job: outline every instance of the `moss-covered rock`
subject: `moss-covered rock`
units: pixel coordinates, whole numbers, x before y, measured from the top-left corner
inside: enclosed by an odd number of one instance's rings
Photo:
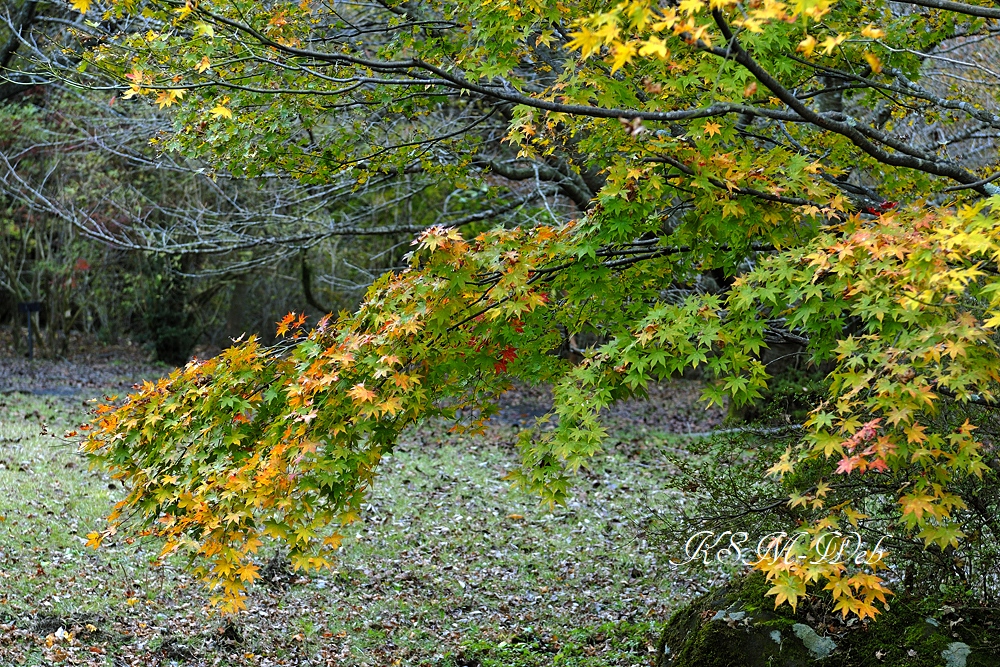
[[[945,667],[1000,667],[1000,610],[949,607],[938,600],[894,598],[890,610],[881,614],[875,622],[845,624],[839,614],[833,614],[828,601],[817,599],[801,604],[795,614],[786,604],[775,611],[772,598],[766,596],[769,585],[758,572],[707,594],[673,614],[660,636],[656,667]]]

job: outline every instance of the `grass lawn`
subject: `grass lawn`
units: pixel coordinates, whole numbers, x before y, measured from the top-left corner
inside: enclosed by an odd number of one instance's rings
[[[669,554],[645,539],[643,528],[653,512],[668,509],[673,497],[661,490],[667,472],[658,453],[666,439],[640,424],[617,431],[618,443],[581,476],[573,500],[554,511],[540,506],[535,497],[513,492],[501,478],[516,462],[514,426],[497,426],[481,437],[448,434],[441,424],[410,432],[384,467],[360,523],[353,525],[334,570],[306,575],[285,570],[273,547],[263,557],[272,582],[252,588],[248,612],[227,620],[205,609],[203,588],[185,574],[181,559],[150,567],[158,544],[120,539],[95,551],[84,546],[84,535],[96,528],[124,490],[98,471],[91,471],[73,444],[56,437],[86,418],[84,397],[48,397],[14,394],[0,396],[0,665],[430,665],[518,667],[532,665],[650,665],[657,632],[671,610],[695,590],[668,567]]]

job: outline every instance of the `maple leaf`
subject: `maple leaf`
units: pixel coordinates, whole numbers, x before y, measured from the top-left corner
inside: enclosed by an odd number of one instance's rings
[[[167,90],[160,90],[155,101],[161,109],[170,106],[183,97],[187,91],[182,89],[171,89]]]
[[[211,115],[217,118],[222,118],[233,119],[233,114],[231,110],[221,105],[217,105],[210,110]]]
[[[775,610],[786,601],[790,604],[794,613],[797,606],[798,598],[804,596],[806,592],[805,587],[805,582],[801,579],[787,573],[781,573],[777,577],[773,586],[767,591],[767,595],[775,595]]]
[[[868,461],[868,470],[878,472],[888,472],[890,468],[886,461],[881,458],[876,458]]]
[[[845,618],[852,613],[862,620],[867,617],[874,618],[877,612],[876,608],[868,603],[849,594],[841,595],[834,607],[834,611],[840,611]]]
[[[290,312],[283,317],[277,324],[277,330],[276,335],[283,336],[289,331],[289,328],[295,318],[295,312]]]
[[[173,11],[178,14],[178,21],[181,21],[194,12],[195,8],[195,3],[192,2],[192,0],[186,0],[184,6],[174,9]]]
[[[867,51],[864,55],[865,60],[866,60],[874,73],[877,74],[881,73],[883,66],[881,61],[877,55]]]
[[[810,498],[808,495],[804,495],[792,492],[790,495],[790,499],[788,505],[793,508],[800,506],[806,506]]]
[[[859,455],[856,455],[848,457],[844,457],[839,461],[835,471],[838,474],[850,474],[855,468],[859,468],[863,471],[866,465],[864,459]]]
[[[400,360],[398,356],[394,355],[385,355],[380,358],[380,363],[384,364],[390,367],[400,364]]]
[[[654,55],[662,59],[667,59],[669,56],[669,52],[664,41],[656,35],[651,35],[648,40],[644,41],[638,52],[640,56],[644,56]]]
[[[928,526],[918,533],[918,537],[924,539],[926,547],[935,544],[943,549],[950,545],[955,548],[958,548],[960,539],[967,535],[955,524],[947,524],[936,526]]]
[[[820,45],[826,55],[830,55],[834,49],[847,39],[846,35],[838,35],[836,36],[831,36],[826,38]]]
[[[259,573],[259,568],[255,565],[251,563],[246,563],[240,568],[236,570],[236,573],[242,581],[252,583],[256,579],[262,577]]]
[[[852,596],[852,591],[850,581],[847,577],[840,576],[829,580],[827,584],[824,586],[824,590],[829,590],[834,600],[838,600],[843,595]]]
[[[615,72],[623,67],[633,59],[637,51],[635,44],[630,42],[625,43],[619,43],[615,45],[613,55],[611,71]]]
[[[919,444],[927,441],[926,428],[923,424],[915,423],[903,429],[907,436],[907,442],[914,444]]]
[[[933,503],[934,497],[924,494],[908,494],[900,498],[899,502],[902,507],[902,512],[908,521],[912,521],[913,523],[920,522],[925,512],[932,515],[936,513]]]
[[[404,373],[394,372],[392,376],[392,380],[396,387],[404,391],[408,391],[411,386],[419,383],[418,379],[413,376],[408,375]]]
[[[817,40],[812,36],[807,34],[805,38],[799,42],[796,51],[803,53],[806,57],[811,56],[817,44]]]
[[[390,414],[392,417],[402,410],[402,403],[400,398],[394,396],[384,399],[378,406],[380,410],[383,414]]]
[[[681,0],[677,8],[682,12],[689,15],[692,14],[697,13],[703,9],[707,4],[703,0]]]
[[[777,475],[782,478],[785,473],[789,473],[794,471],[794,467],[790,460],[791,454],[791,450],[789,449],[780,457],[778,461],[767,470],[767,474],[772,476]]]
[[[704,124],[704,132],[710,137],[721,133],[721,126],[713,121],[709,121]]]
[[[71,0],[71,6],[82,14],[86,14],[93,0]]]
[[[378,395],[374,391],[367,389],[363,383],[358,383],[346,392],[354,401],[356,403],[371,402]]]
[[[879,39],[885,36],[884,31],[876,27],[871,24],[862,29],[861,34],[865,37],[871,39]]]
[[[859,520],[867,518],[869,516],[857,511],[850,507],[844,507],[842,511],[847,516],[849,523],[857,528]]]

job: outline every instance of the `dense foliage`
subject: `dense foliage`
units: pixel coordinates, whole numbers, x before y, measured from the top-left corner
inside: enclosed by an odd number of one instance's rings
[[[899,533],[939,553],[966,552],[994,532],[993,508],[969,503],[996,458],[990,421],[1000,369],[994,328],[1000,323],[998,191],[993,182],[997,75],[981,61],[996,45],[998,9],[951,2],[683,0],[679,3],[491,2],[378,3],[115,2],[102,10],[106,24],[129,20],[132,32],[109,33],[82,63],[122,81],[126,97],[144,96],[176,112],[174,130],[161,144],[239,174],[287,173],[313,185],[348,176],[357,186],[410,174],[456,189],[473,212],[489,211],[490,177],[525,178],[555,186],[527,224],[471,232],[435,225],[419,234],[406,266],[375,281],[358,311],[324,318],[310,330],[293,314],[278,326],[287,342],[267,348],[251,337],[209,361],[192,363],[116,405],[102,407],[83,448],[131,487],[99,541],[129,518],[166,539],[165,553],[179,548],[200,556],[198,570],[228,609],[240,608],[245,585],[259,576],[253,557],[267,536],[285,540],[297,568],[326,566],[341,539],[335,526],[350,523],[402,429],[433,414],[474,430],[512,381],[554,384],[553,427],[522,434],[523,466],[510,478],[553,503],[563,501],[574,471],[602,446],[601,408],[656,381],[696,367],[714,381],[705,399],[739,406],[759,398],[770,380],[768,349],[806,357],[826,374],[827,395],[769,470],[796,522],[817,538],[799,543],[801,557],[760,559],[777,601],[795,605],[811,583],[829,591],[843,615],[874,616],[889,591],[877,571],[887,563],[824,560],[821,533],[887,518]],[[553,353],[579,335],[595,342],[576,366]],[[927,64],[960,61],[969,86],[942,85],[954,72],[929,76]],[[567,199],[583,209],[549,208],[545,204]],[[895,501],[878,504],[874,489]]]

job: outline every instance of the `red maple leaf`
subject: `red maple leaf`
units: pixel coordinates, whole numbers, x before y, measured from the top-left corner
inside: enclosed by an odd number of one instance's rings
[[[839,474],[849,474],[853,469],[865,466],[864,465],[864,461],[860,455],[856,455],[854,456],[842,458],[838,464],[835,472]]]
[[[868,466],[869,470],[881,472],[887,471],[889,469],[888,466],[884,460],[880,458],[877,458],[869,462]]]

